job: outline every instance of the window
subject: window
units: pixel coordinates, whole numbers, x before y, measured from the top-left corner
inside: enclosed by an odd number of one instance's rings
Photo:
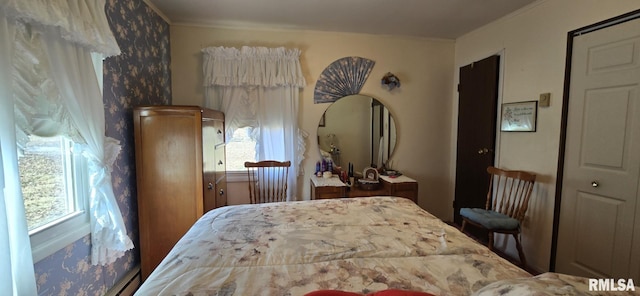
[[[75,144],[65,136],[43,137],[29,135],[25,141],[19,141],[18,158],[21,188],[34,262],[38,261],[69,245],[90,233],[90,222],[89,201],[90,191],[87,160],[80,151],[81,147]],[[102,89],[102,54],[92,54],[92,61],[100,89]],[[18,128],[18,138],[23,139],[26,132]]]
[[[83,3],[80,8],[65,11],[64,25],[50,20],[56,14],[47,13],[45,5],[8,5],[8,10],[31,17],[4,20],[0,34],[9,43],[2,45],[13,54],[9,57],[2,56],[2,63],[8,65],[0,71],[7,79],[2,79],[2,114],[7,116],[2,121],[2,139],[15,137],[6,133],[16,132],[15,143],[2,143],[9,146],[3,152],[11,168],[8,188],[12,197],[18,197],[18,203],[7,203],[9,215],[0,212],[0,219],[19,226],[10,232],[15,239],[9,248],[0,248],[3,258],[7,255],[14,259],[24,256],[24,247],[29,245],[30,237],[34,261],[38,260],[73,243],[91,233],[91,263],[97,265],[109,265],[133,247],[114,193],[110,170],[121,148],[119,141],[105,135],[105,108],[99,80],[104,76],[99,56],[90,57],[90,52],[95,51],[111,56],[117,55],[120,51],[104,12],[99,6]],[[25,150],[32,134],[42,136],[60,135],[73,140],[75,144],[58,139],[56,155],[46,159]],[[21,203],[23,188],[26,196],[44,192],[41,188],[29,189],[50,182],[49,209],[30,217],[30,232],[24,207]],[[53,168],[48,171],[40,169],[36,182],[21,182],[18,168],[19,158],[17,154],[23,154],[22,163],[28,163],[27,157],[41,157],[36,163],[50,163]],[[13,259],[7,267],[20,272],[18,276],[24,278],[24,272],[29,273],[32,258],[25,259],[25,264]],[[29,210],[47,202],[28,200]],[[15,279],[14,283],[31,289],[28,282]],[[25,172],[34,165],[22,165]],[[3,228],[0,235],[5,236],[10,233]],[[39,13],[33,14],[28,8],[35,8]]]
[[[36,262],[45,257],[88,234],[90,230],[88,211],[88,181],[84,157],[74,149],[73,142],[61,136],[43,138],[31,135],[28,142],[19,152],[19,168],[21,187],[25,205],[25,209],[34,258]]]
[[[244,162],[247,161],[256,161],[256,141],[250,137],[253,131],[253,127],[243,127],[235,130],[232,137],[227,142],[226,147],[226,153],[227,171],[245,171]]]

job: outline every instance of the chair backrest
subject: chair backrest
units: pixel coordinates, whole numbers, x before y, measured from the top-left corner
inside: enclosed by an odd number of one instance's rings
[[[247,169],[249,181],[250,202],[253,204],[260,203],[277,202],[286,201],[288,173],[291,162],[287,161],[282,162],[267,160],[268,161],[250,162],[245,162],[244,165]]]
[[[491,177],[487,196],[486,209],[495,211],[509,216],[522,222],[528,207],[529,200],[535,183],[536,175],[522,171],[511,171],[489,166],[487,170]]]

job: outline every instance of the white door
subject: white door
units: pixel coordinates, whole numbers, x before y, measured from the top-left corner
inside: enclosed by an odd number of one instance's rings
[[[639,282],[640,250],[640,206],[638,190],[640,167],[640,21],[638,19],[574,37],[573,47],[563,184],[555,271],[595,278],[634,278],[634,282]]]

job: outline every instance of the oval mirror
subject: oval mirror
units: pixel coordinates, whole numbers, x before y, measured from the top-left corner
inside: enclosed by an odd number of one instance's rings
[[[321,118],[317,131],[319,147],[322,158],[332,160],[336,165],[341,166],[346,170],[348,163],[353,163],[355,172],[362,172],[365,168],[370,166],[379,167],[391,157],[396,144],[396,127],[393,117],[386,107],[379,101],[371,97],[362,95],[350,95],[342,98],[332,103]]]

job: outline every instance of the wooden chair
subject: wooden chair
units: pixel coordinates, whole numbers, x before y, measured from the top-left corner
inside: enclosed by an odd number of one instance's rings
[[[283,162],[267,160],[268,161],[250,162],[245,162],[244,165],[247,168],[249,184],[250,202],[253,204],[259,203],[278,202],[286,201],[287,189],[288,172],[291,162],[287,161]]]
[[[526,261],[519,236],[522,222],[525,216],[528,206],[529,201],[536,177],[536,175],[521,171],[513,171],[505,170],[490,166],[486,169],[490,176],[490,182],[486,200],[486,205],[484,209],[476,208],[461,208],[460,213],[463,220],[461,228],[463,232],[467,223],[487,230],[489,238],[488,245],[489,249],[493,250],[494,237],[494,233],[510,234],[514,237],[522,266],[526,266]]]

